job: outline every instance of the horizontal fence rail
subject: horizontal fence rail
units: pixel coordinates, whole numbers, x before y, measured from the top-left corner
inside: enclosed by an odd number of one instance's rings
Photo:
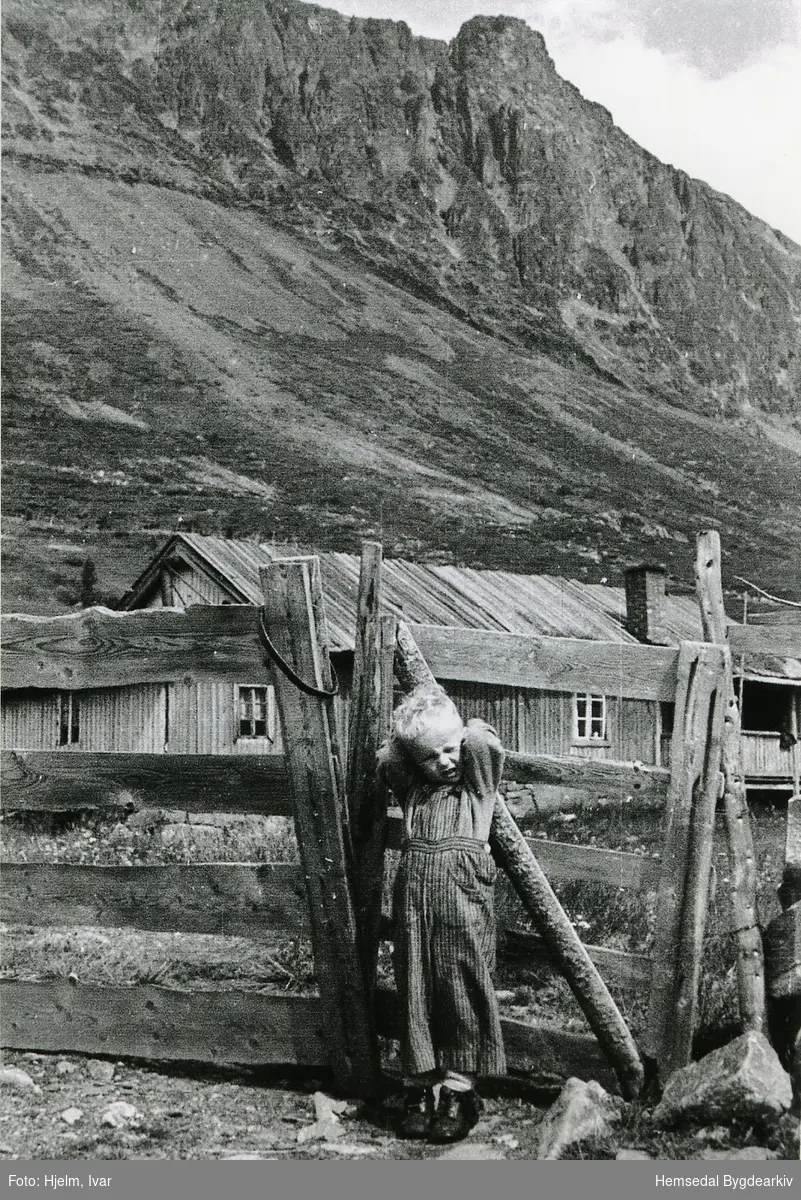
[[[135,809],[141,807],[177,808],[192,812],[224,812],[269,815],[291,815],[292,807],[284,757],[280,755],[203,755],[143,754],[108,752],[6,750],[0,756],[0,802],[5,811],[65,811],[81,809]]]
[[[535,637],[501,632],[411,624],[410,630],[432,672],[438,679],[467,681],[563,692],[588,692],[648,700],[671,701],[676,697],[678,649],[648,646],[635,643],[599,642],[579,639]]]
[[[639,890],[655,887],[660,877],[660,862],[656,859],[621,851],[613,851],[528,837],[528,844],[549,879],[560,882],[571,881],[590,881],[615,887]],[[388,823],[387,849],[401,849],[406,839],[402,817],[393,814]]]
[[[3,1020],[3,1045],[15,1049],[35,1049],[47,1052],[66,1052],[219,1063],[320,1065],[327,1061],[324,1012],[318,999],[267,995],[251,991],[183,991],[148,985],[116,987],[67,982],[16,982],[2,980],[0,986]]]
[[[670,771],[666,768],[636,763],[539,755],[508,751],[506,757],[503,775],[508,782],[535,783],[593,792],[598,796],[627,794],[640,800],[664,803],[670,782]]]
[[[72,689],[115,687],[144,683],[187,682],[211,677],[220,682],[271,683],[272,673],[257,633],[257,610],[253,605],[195,606],[183,610],[164,609],[120,613],[97,607],[58,617],[4,616],[0,623],[3,652],[3,688]]]
[[[607,982],[622,987],[648,987],[651,975],[651,959],[646,955],[614,950],[603,947],[587,944],[585,948]],[[501,948],[504,957],[532,963],[541,962],[554,965],[553,956],[539,935],[533,931],[511,927],[504,930]]]
[[[0,875],[0,898],[4,920],[18,924],[49,927],[68,926],[127,927],[141,930],[250,937],[256,939],[277,933],[308,933],[310,926],[303,870],[299,865],[221,863],[118,866],[27,864],[5,864]]]
[[[151,985],[107,986],[57,981],[32,983],[0,980],[0,1003],[3,1013],[3,1045],[13,1049],[80,1053],[169,1060],[240,1064],[244,1065],[291,1064],[318,1066],[327,1063],[326,1014],[320,998],[266,995],[252,991],[184,991]],[[569,1076],[599,1080],[611,1093],[617,1090],[616,1078],[593,1035],[501,1018],[509,1071],[557,1087]],[[397,998],[391,989],[379,989],[376,1017],[379,1034],[398,1036]]]

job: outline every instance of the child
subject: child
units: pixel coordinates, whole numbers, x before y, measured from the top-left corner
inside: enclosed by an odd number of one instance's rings
[[[395,710],[390,737],[379,752],[379,765],[404,813],[406,843],[395,884],[394,909],[396,927],[394,965],[400,1005],[403,1066],[409,1082],[402,1126],[406,1136],[427,1136],[433,1142],[453,1142],[465,1136],[478,1120],[480,1103],[475,1091],[476,1074],[505,1074],[505,1060],[498,1008],[492,978],[495,956],[494,883],[497,870],[487,842],[505,755],[494,731],[481,720],[470,720],[465,727],[454,704],[437,684],[416,689]],[[433,1084],[442,1079],[438,1109],[434,1111]]]

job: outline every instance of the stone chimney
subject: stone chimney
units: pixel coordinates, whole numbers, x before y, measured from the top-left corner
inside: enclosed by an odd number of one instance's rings
[[[642,564],[628,568],[625,573],[626,627],[639,641],[654,645],[666,645],[670,643],[665,624],[665,567],[661,565]]]

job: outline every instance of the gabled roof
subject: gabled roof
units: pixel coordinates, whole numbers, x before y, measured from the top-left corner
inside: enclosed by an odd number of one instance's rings
[[[383,560],[383,597],[388,607],[412,623],[446,625],[537,635],[629,642],[638,640],[625,628],[626,611],[624,589],[580,582],[557,576],[523,575],[510,572],[416,563],[398,559]],[[298,552],[297,547],[243,541],[189,533],[174,534],[137,580],[120,607],[139,608],[157,584],[163,565],[178,556],[206,571],[235,603],[261,603],[259,568],[275,558]],[[358,555],[321,551],[320,558],[330,642],[333,650],[353,649],[360,562]],[[673,643],[702,638],[699,610],[692,596],[667,596],[664,624]]]

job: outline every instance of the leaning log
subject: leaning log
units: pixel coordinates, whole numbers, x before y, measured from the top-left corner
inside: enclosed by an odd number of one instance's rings
[[[502,798],[499,794],[496,798],[490,841],[495,858],[504,869],[526,910],[535,922],[542,938],[568,982],[598,1041],[615,1070],[624,1096],[628,1099],[635,1099],[643,1088],[644,1070],[634,1039],[601,977],[555,895],[545,875]],[[395,660],[395,675],[404,691],[420,685],[436,682],[407,625],[401,621],[398,626]]]

